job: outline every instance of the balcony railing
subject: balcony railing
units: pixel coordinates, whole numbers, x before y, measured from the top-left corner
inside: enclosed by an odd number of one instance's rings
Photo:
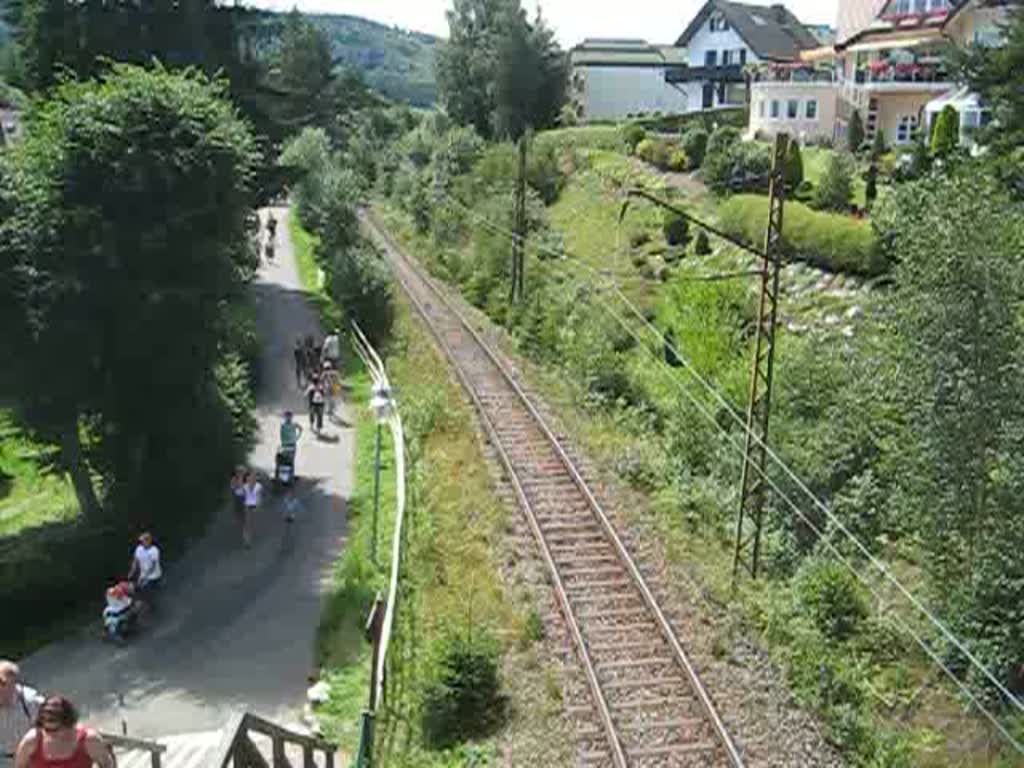
[[[833,71],[821,70],[795,69],[780,69],[774,70],[770,69],[763,71],[756,71],[752,78],[752,83],[790,83],[794,84],[811,83],[832,83],[836,81]]]
[[[668,66],[665,70],[665,81],[669,83],[678,83],[698,81],[731,82],[744,82],[743,66],[736,64],[729,65],[701,66]]]

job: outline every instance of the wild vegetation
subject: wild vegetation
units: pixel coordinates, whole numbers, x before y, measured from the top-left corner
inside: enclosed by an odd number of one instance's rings
[[[905,632],[910,627],[1008,728],[1019,728],[1006,699],[963,654],[898,596],[879,604],[867,552],[897,573],[1008,690],[1020,692],[1021,639],[1012,615],[1023,541],[1014,525],[1017,406],[1004,388],[1017,378],[1021,280],[1009,254],[1021,251],[1021,202],[1010,168],[1019,148],[1000,137],[981,160],[954,148],[917,143],[911,163],[902,169],[874,146],[856,147],[870,167],[885,166],[886,194],[878,195],[878,178],[860,181],[846,155],[814,149],[790,155],[789,180],[819,211],[791,202],[786,237],[792,255],[836,272],[889,276],[887,288],[835,300],[825,316],[859,318],[843,328],[787,320],[779,342],[772,444],[813,497],[776,468],[766,544],[767,579],[741,593],[740,606],[787,671],[799,698],[818,712],[856,765],[995,764],[1013,759],[1007,742],[978,740],[989,726],[977,710],[954,727],[946,717],[960,693]],[[507,143],[482,144],[444,123],[428,119],[415,128],[415,147],[402,140],[384,178],[382,211],[427,265],[508,330],[523,354],[554,374],[546,386],[571,396],[591,447],[652,502],[650,513],[690,542],[687,552],[703,562],[706,582],[726,598],[739,459],[732,446],[741,434],[725,408],[742,413],[749,367],[752,288],[736,279],[700,280],[703,265],[722,273],[748,265],[718,239],[668,221],[638,202],[621,218],[621,190],[639,183],[672,196],[666,183],[631,170],[624,154],[662,158],[667,152],[640,127],[574,129],[538,135],[531,148],[527,300],[512,306],[507,292],[513,150]],[[691,168],[700,152],[703,179],[725,196],[675,201],[755,243],[766,202],[756,192],[767,167],[764,152],[721,127],[705,139],[695,131],[678,142]],[[1018,91],[994,84],[1013,55],[992,50],[972,71],[1012,124]],[[688,376],[672,372],[683,360],[724,395],[724,403],[710,398]],[[458,131],[464,172],[451,174],[443,157]],[[861,194],[875,202],[869,222],[848,215]],[[611,283],[635,305],[638,316],[609,288]],[[434,205],[423,205],[419,190],[434,190]],[[647,330],[639,319],[653,320],[664,339]]]

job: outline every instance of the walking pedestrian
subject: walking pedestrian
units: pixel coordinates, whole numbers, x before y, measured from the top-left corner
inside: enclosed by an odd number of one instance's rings
[[[307,397],[309,412],[310,427],[318,434],[322,431],[323,421],[325,398],[324,389],[319,377],[315,377],[307,388]]]
[[[301,337],[297,337],[293,351],[297,387],[302,388],[303,383],[303,379],[306,373],[306,355]]]
[[[237,466],[234,471],[230,480],[230,488],[234,515],[240,526],[244,525],[244,512],[245,508],[244,497],[244,489],[246,473],[245,467]]]
[[[306,369],[307,378],[318,374],[320,369],[320,353],[314,337],[308,334],[305,341],[305,347]]]
[[[335,328],[325,339],[322,346],[321,360],[325,363],[329,362],[334,369],[338,369],[340,362],[340,329]]]
[[[246,473],[244,488],[243,545],[247,548],[251,547],[251,531],[256,512],[261,503],[263,489],[254,472],[250,470]]]
[[[336,398],[340,391],[340,380],[337,372],[333,367],[330,361],[324,361],[323,368],[320,379],[321,386],[323,387],[326,401],[326,411],[329,417],[333,419],[335,414],[336,402]]]
[[[116,768],[116,763],[110,748],[95,731],[78,723],[78,711],[69,700],[62,696],[50,696],[41,705],[33,727],[22,739],[17,749],[14,768]]]
[[[33,726],[40,707],[45,699],[32,688],[19,683],[20,670],[17,664],[10,660],[0,659],[0,768],[11,768],[14,764],[15,754],[21,739]]]

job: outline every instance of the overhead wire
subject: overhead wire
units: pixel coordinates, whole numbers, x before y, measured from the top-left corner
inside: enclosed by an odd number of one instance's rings
[[[726,411],[734,422],[764,449],[767,456],[855,547],[885,580],[899,592],[942,636],[962,653],[969,661],[1017,711],[1024,713],[1024,703],[1001,683],[995,676],[945,624],[898,580],[890,571],[807,486],[770,446],[748,428],[746,422],[714,385],[710,383],[660,330],[654,326],[616,284],[598,270],[581,259],[575,258],[564,249],[555,249],[540,243],[535,243],[534,248],[557,258],[569,260],[589,271],[599,279],[609,281],[609,286],[635,317],[663,343],[665,348],[673,353],[687,371]],[[481,224],[495,232],[514,239],[518,237],[515,233],[490,221],[450,195],[444,193],[447,198]],[[1000,730],[1020,752],[1024,753],[1024,748],[1000,726]],[[679,379],[669,367],[670,377],[681,386]],[[778,486],[766,476],[766,481],[778,492]],[[713,422],[722,429],[716,418]],[[935,660],[933,652],[928,653]],[[798,515],[804,518],[802,511]]]

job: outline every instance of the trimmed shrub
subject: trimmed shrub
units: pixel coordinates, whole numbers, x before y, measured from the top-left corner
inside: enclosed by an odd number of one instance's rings
[[[471,641],[458,638],[448,642],[441,653],[437,670],[423,692],[423,731],[425,741],[432,747],[443,748],[488,732],[500,718],[503,706],[498,674],[499,656],[497,645],[489,639]]]
[[[887,270],[888,264],[879,246],[878,239],[870,223],[846,216],[815,211],[800,203],[790,201],[786,206],[783,235],[783,249],[786,254],[831,271],[852,273],[870,276],[881,274]],[[719,216],[723,230],[758,247],[763,243],[768,211],[768,200],[764,196],[744,194],[735,196],[720,205]]]
[[[877,127],[870,151],[870,158],[872,162],[876,162],[885,154],[886,150],[883,128]]]
[[[847,145],[849,150],[854,153],[858,151],[863,143],[865,138],[865,131],[863,122],[859,110],[854,110],[850,119],[847,131]]]
[[[635,124],[628,124],[622,130],[622,139],[629,154],[634,154],[639,144],[646,139],[647,133],[643,127]]]
[[[689,169],[693,169],[700,168],[703,163],[708,146],[709,136],[708,132],[701,127],[692,127],[683,133],[681,139],[681,147],[689,161]]]
[[[663,230],[666,240],[670,245],[677,246],[685,245],[688,241],[689,237],[689,222],[683,217],[678,214],[671,211],[666,211],[663,220]]]
[[[941,158],[947,156],[957,148],[959,141],[959,114],[952,105],[946,105],[940,113],[935,122],[931,139],[930,147],[933,155]]]
[[[866,187],[865,191],[866,207],[870,210],[873,206],[878,194],[878,188],[877,184],[879,171],[877,164],[872,163],[869,168],[866,175]]]
[[[721,126],[713,131],[710,135],[706,145],[706,152],[704,156],[720,154],[729,150],[739,144],[741,136],[739,129],[729,126]]]
[[[712,251],[707,233],[702,228],[697,235],[695,245],[695,254],[701,256],[710,255]]]
[[[637,145],[635,153],[637,157],[653,165],[662,170],[668,170],[671,166],[673,147],[666,142],[658,139],[646,138]],[[685,156],[683,160],[685,165]]]
[[[670,152],[668,162],[668,170],[675,172],[682,172],[687,170],[689,161],[685,152],[679,149],[675,149]]]
[[[830,157],[824,173],[813,195],[813,206],[820,210],[830,210],[840,212],[848,212],[853,191],[852,162],[850,157],[841,153],[833,153]]]
[[[800,146],[798,141],[794,140],[790,142],[786,158],[784,173],[785,182],[787,190],[796,190],[804,180],[804,166]]]

